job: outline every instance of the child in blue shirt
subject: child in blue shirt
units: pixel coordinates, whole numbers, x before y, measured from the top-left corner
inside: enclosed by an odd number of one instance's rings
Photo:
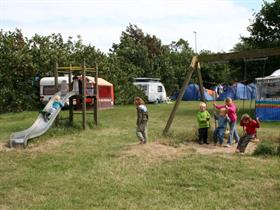
[[[52,104],[52,105],[48,111],[46,111],[42,112],[44,120],[47,121],[51,118],[51,116],[55,113],[57,109],[62,108],[64,106],[60,100],[60,96],[58,95],[56,95]]]
[[[227,114],[227,110],[225,108],[221,108],[219,111],[219,114],[215,114],[214,117],[217,122],[218,126],[215,129],[213,134],[214,144],[215,146],[219,141],[219,145],[222,146],[224,137],[224,135],[228,122],[230,122],[230,120]]]

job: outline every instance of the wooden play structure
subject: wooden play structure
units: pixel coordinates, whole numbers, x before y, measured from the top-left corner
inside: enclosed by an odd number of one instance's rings
[[[74,115],[73,108],[73,101],[74,97],[83,99],[82,100],[82,125],[83,129],[86,129],[86,117],[87,105],[86,101],[88,96],[87,97],[86,91],[87,87],[86,78],[88,72],[95,75],[94,76],[95,80],[94,85],[94,92],[92,96],[93,100],[93,121],[97,126],[98,122],[98,98],[99,94],[98,87],[98,68],[97,63],[95,68],[90,67],[86,67],[85,62],[80,66],[73,66],[71,65],[67,67],[61,67],[56,63],[54,70],[55,84],[56,91],[59,91],[58,80],[59,73],[67,74],[68,76],[69,81],[69,85],[71,84],[71,80],[73,76],[77,76],[81,74],[82,86],[82,92],[76,95],[69,98],[69,124],[73,124]],[[58,117],[57,120],[59,119]]]
[[[56,63],[54,70],[54,87],[56,92],[54,94],[48,101],[44,109],[40,111],[38,116],[32,125],[28,128],[19,132],[15,132],[10,135],[10,147],[18,146],[19,145],[25,148],[27,145],[28,140],[42,135],[51,127],[53,123],[58,123],[59,115],[62,107],[54,108],[51,113],[46,120],[45,113],[49,112],[49,111],[57,97],[60,99],[62,104],[65,104],[69,99],[69,123],[73,125],[73,98],[76,97],[82,98],[82,125],[83,129],[86,129],[86,101],[87,97],[86,90],[86,73],[89,72],[95,73],[95,87],[93,88],[94,92],[91,96],[94,101],[93,116],[93,121],[97,126],[98,120],[98,107],[97,103],[99,94],[98,91],[98,69],[96,64],[96,68],[87,68],[84,61],[80,68],[79,66],[59,67]],[[82,82],[80,91],[78,78],[73,81],[73,87],[70,87],[73,72],[81,72],[82,76],[81,75]],[[68,86],[66,80],[61,81],[60,88],[58,82],[58,74],[61,73],[68,74],[69,81]]]
[[[174,118],[177,110],[181,101],[186,87],[187,87],[194,72],[197,72],[199,82],[199,86],[201,98],[202,101],[205,101],[203,89],[203,81],[200,67],[201,63],[214,62],[224,62],[232,60],[249,59],[261,58],[280,55],[280,48],[267,48],[265,49],[258,49],[247,51],[241,52],[225,53],[221,53],[209,55],[202,55],[194,56],[192,59],[191,65],[188,67],[186,76],[176,101],[172,110],[169,117],[165,127],[163,131],[163,133],[165,136],[168,132],[170,128]]]

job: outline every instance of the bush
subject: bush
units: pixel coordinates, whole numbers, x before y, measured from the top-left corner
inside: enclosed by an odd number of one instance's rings
[[[264,141],[265,142],[261,142],[257,147],[253,154],[254,155],[276,155],[276,150],[275,146],[272,142]]]
[[[143,100],[147,102],[147,98],[142,90],[139,89],[134,85],[130,82],[128,82],[125,84],[115,86],[115,96],[116,98],[115,103],[119,105],[130,104],[131,104],[134,102],[134,98],[137,96],[142,98]]]

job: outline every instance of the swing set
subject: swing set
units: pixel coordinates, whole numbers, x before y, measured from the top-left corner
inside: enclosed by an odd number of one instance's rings
[[[188,85],[191,79],[194,72],[196,72],[198,76],[199,84],[199,88],[201,97],[201,101],[205,101],[203,86],[203,81],[200,67],[202,63],[225,62],[232,60],[239,60],[243,59],[245,64],[244,73],[245,78],[247,74],[247,62],[252,61],[260,61],[272,56],[280,56],[280,48],[266,48],[264,49],[257,49],[248,51],[228,53],[222,53],[207,55],[199,55],[193,57],[190,65],[187,70],[187,74],[183,83],[176,101],[170,114],[167,122],[165,127],[163,131],[163,135],[166,135],[168,132],[174,119],[176,113],[185,91],[185,89]],[[263,72],[264,75],[264,69]],[[265,64],[264,67],[265,69]]]

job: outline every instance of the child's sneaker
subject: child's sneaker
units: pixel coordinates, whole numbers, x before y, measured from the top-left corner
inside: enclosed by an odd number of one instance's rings
[[[46,123],[48,120],[47,114],[46,113],[42,113],[43,118]]]
[[[232,146],[230,144],[226,144],[226,145],[224,146],[228,148]]]

